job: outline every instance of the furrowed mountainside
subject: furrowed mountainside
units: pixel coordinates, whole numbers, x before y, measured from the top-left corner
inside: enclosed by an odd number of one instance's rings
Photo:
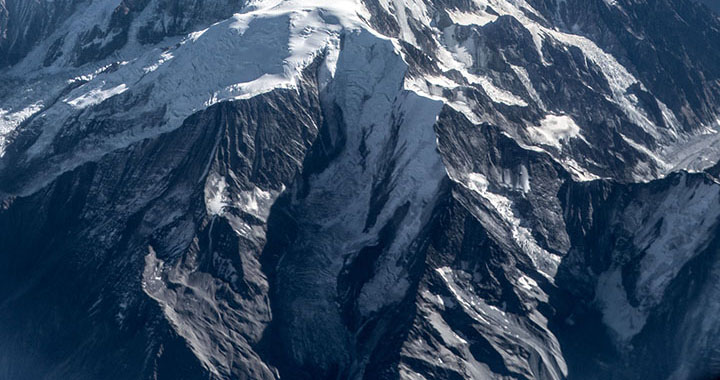
[[[61,0],[0,0],[0,379],[94,379],[712,379],[720,373],[720,18],[692,0]]]
[[[720,12],[720,1],[714,0],[700,0],[701,2],[705,4],[711,9],[717,12]]]

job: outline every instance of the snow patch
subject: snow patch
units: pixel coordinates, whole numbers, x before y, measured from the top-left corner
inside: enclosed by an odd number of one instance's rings
[[[489,78],[481,76],[474,75],[467,73],[463,73],[465,77],[469,79],[471,83],[475,83],[480,85],[493,102],[514,106],[527,107],[528,105],[523,99],[508,91],[497,87]]]
[[[529,228],[522,225],[522,220],[515,213],[513,202],[508,198],[500,194],[494,193],[489,190],[489,182],[483,174],[477,173],[467,173],[465,179],[459,182],[468,188],[487,200],[497,213],[507,224],[510,229],[511,235],[513,239],[523,251],[533,262],[539,273],[552,281],[557,271],[561,258],[558,256],[547,251],[538,245]]]
[[[156,62],[151,65],[144,68],[143,70],[146,74],[154,71],[174,57],[171,52],[163,52],[160,57]],[[195,41],[203,34],[196,35],[191,35],[190,40]]]
[[[26,120],[41,111],[44,106],[42,102],[36,102],[18,111],[8,110],[0,108],[0,158],[4,156],[6,144],[8,143],[7,136]]]
[[[464,12],[456,10],[449,10],[447,13],[453,23],[460,25],[476,25],[483,26],[487,24],[496,20],[497,16],[482,11],[474,12]]]
[[[229,188],[225,178],[213,172],[208,177],[204,191],[206,210],[209,215],[225,215],[228,208],[235,208],[253,216],[264,222],[269,215],[270,209],[279,194],[285,190],[284,184],[279,191],[267,191],[257,187],[253,187],[252,190],[242,191],[238,191]]]
[[[259,219],[265,223],[269,215],[271,207],[278,195],[284,191],[284,184],[280,191],[266,191],[256,187],[249,191],[242,191],[239,195],[241,207],[240,208],[245,212]]]
[[[524,67],[517,66],[511,65],[511,67],[516,74],[516,75],[523,85],[533,101],[542,109],[546,109],[544,103],[534,87],[527,71]]]
[[[641,331],[646,321],[647,315],[646,313],[633,307],[628,300],[626,291],[622,283],[622,276],[620,268],[615,268],[600,275],[596,288],[596,300],[602,308],[603,322],[619,337],[621,342],[627,342],[635,335]]]
[[[529,291],[533,291],[537,289],[538,285],[536,281],[529,277],[525,275],[522,275],[518,280],[518,284],[523,288]]]
[[[65,102],[77,109],[83,109],[100,103],[112,97],[123,93],[129,89],[125,84],[121,84],[107,89],[97,88],[91,90],[71,100],[66,99]]]
[[[222,215],[225,208],[231,204],[230,200],[228,199],[227,188],[227,184],[224,177],[215,175],[212,175],[208,177],[207,183],[204,189],[205,197],[206,210],[209,215]]]
[[[553,147],[561,150],[564,143],[573,138],[582,137],[580,134],[580,128],[570,116],[564,115],[553,115],[549,114],[540,122],[540,126],[534,126],[528,127],[528,132],[531,138],[534,142],[539,144]]]

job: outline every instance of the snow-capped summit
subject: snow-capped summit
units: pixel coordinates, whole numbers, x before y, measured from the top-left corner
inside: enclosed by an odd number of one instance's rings
[[[540,379],[695,379],[720,375],[719,260],[716,239],[720,209],[720,19],[700,4],[684,0],[254,0],[0,0],[0,378],[7,379]]]

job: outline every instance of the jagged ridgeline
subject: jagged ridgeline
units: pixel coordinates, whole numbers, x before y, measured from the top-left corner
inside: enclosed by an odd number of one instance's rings
[[[705,6],[690,0],[255,0],[0,0],[0,380],[248,379],[361,379],[710,380],[720,375],[720,19]]]

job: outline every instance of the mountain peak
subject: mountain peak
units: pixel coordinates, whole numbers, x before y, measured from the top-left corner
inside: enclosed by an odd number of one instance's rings
[[[720,160],[720,51],[717,47],[720,19],[690,1],[524,0],[285,0],[70,0],[36,1],[0,0],[0,283],[0,379],[280,379],[595,379],[692,379],[717,375],[719,335],[716,238],[720,211],[720,182],[713,176]]]

